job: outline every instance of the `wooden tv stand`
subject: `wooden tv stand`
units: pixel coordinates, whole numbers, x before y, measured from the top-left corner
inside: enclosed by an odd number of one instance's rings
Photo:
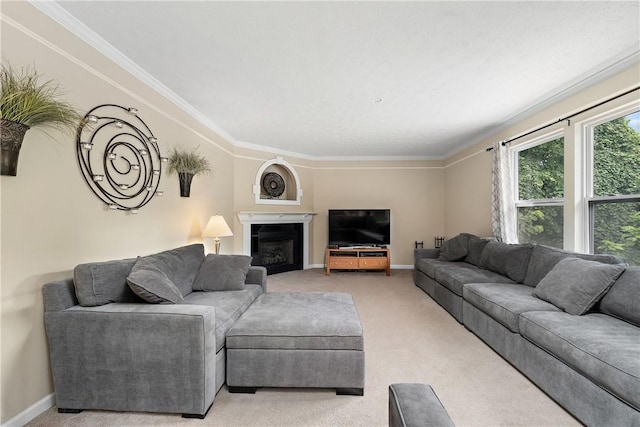
[[[390,249],[386,248],[381,248],[374,247],[370,248],[326,248],[325,261],[326,275],[330,275],[331,269],[362,270],[385,270],[387,276],[390,276]]]

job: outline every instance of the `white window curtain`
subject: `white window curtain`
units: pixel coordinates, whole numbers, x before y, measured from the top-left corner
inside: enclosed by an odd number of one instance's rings
[[[494,236],[499,240],[508,243],[517,243],[516,223],[515,200],[513,196],[512,169],[512,160],[509,154],[509,149],[500,142],[493,143],[492,186],[492,224]]]

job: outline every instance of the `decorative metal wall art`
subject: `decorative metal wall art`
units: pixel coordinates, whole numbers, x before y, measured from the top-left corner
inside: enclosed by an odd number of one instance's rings
[[[274,172],[270,172],[265,175],[262,181],[263,188],[268,195],[273,198],[277,198],[283,194],[285,190],[285,183],[283,177],[279,174]]]
[[[168,160],[161,156],[156,138],[143,120],[137,115],[138,110],[132,107],[128,108],[112,104],[103,104],[92,109],[85,116],[77,132],[77,159],[85,181],[93,193],[112,210],[122,210],[135,214],[155,196],[162,196],[163,192],[158,190],[161,178],[162,164]]]

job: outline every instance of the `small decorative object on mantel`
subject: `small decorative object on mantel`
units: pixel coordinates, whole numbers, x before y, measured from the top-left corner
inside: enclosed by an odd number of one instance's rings
[[[57,84],[50,80],[43,83],[39,82],[41,76],[37,71],[30,69],[15,70],[9,64],[3,64],[1,69],[0,124],[0,175],[11,176],[17,176],[18,158],[26,131],[32,127],[46,127],[62,130],[68,130],[75,129],[80,120],[81,116],[72,105],[60,99],[61,93]]]
[[[210,163],[205,157],[197,153],[198,146],[191,150],[184,148],[180,148],[174,147],[169,154],[168,161],[168,170],[169,174],[177,173],[179,178],[180,190],[181,197],[190,197],[190,190],[193,177],[199,174],[205,174],[211,171]]]
[[[135,214],[155,196],[162,196],[164,192],[158,190],[161,176],[162,166],[168,159],[161,157],[157,139],[146,124],[138,115],[138,110],[133,107],[124,107],[112,104],[103,104],[92,109],[85,115],[82,125],[78,128],[76,152],[79,165],[86,183],[94,194],[112,210],[120,210]]]

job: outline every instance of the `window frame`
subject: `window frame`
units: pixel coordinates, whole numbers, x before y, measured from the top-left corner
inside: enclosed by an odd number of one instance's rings
[[[595,169],[594,162],[595,154],[594,139],[595,128],[600,125],[624,116],[640,111],[640,104],[635,101],[606,111],[581,122],[582,133],[581,131],[582,142],[585,148],[583,151],[584,155],[582,161],[585,166],[583,175],[581,178],[584,183],[584,190],[582,208],[582,214],[586,221],[586,226],[583,230],[583,240],[586,244],[584,250],[588,253],[595,254],[594,212],[596,205],[615,203],[629,203],[640,202],[640,193],[634,193],[626,195],[598,196],[594,196],[594,183]]]
[[[563,129],[557,129],[545,133],[524,141],[516,146],[510,147],[510,152],[512,168],[512,184],[514,197],[516,236],[519,236],[518,208],[535,207],[562,206],[564,210],[565,199],[564,194],[566,190],[566,185],[563,170],[563,197],[535,199],[520,199],[519,182],[519,154],[524,151],[544,144],[562,138],[564,148],[566,141],[566,137]],[[563,159],[566,154],[566,146],[563,151]],[[564,234],[562,237],[564,243]]]

